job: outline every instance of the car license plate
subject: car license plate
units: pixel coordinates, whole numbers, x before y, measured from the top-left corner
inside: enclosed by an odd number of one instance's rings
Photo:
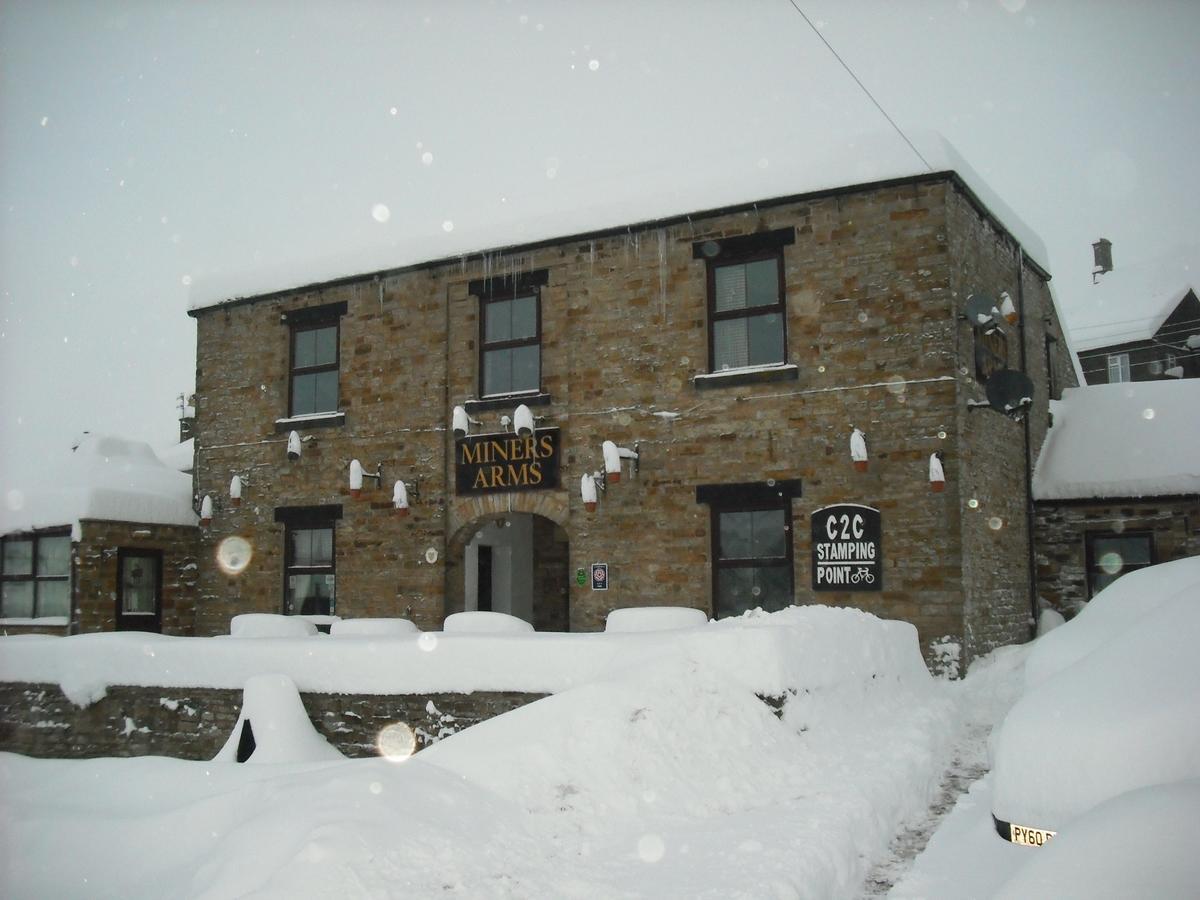
[[[1010,839],[1011,843],[1040,847],[1045,845],[1051,838],[1055,836],[1056,832],[1047,830],[1028,827],[1010,823]]]

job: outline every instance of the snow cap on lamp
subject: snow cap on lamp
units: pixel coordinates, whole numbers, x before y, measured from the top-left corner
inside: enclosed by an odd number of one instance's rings
[[[398,516],[403,517],[407,516],[409,511],[409,507],[406,487],[403,481],[397,480],[394,485],[393,498],[393,506]]]
[[[292,461],[298,460],[301,455],[301,440],[298,432],[294,430],[290,432],[287,445],[287,458]]]
[[[516,409],[513,416],[514,430],[517,435],[523,437],[529,437],[533,435],[534,431],[534,418],[532,413],[527,405],[521,404]]]
[[[1018,313],[1011,297],[1007,292],[1002,292],[1000,296],[999,312],[1010,325],[1015,325],[1018,320]]]
[[[866,443],[864,433],[855,426],[850,437],[850,450],[851,456],[855,469],[859,471],[866,471],[868,466],[868,456]]]
[[[582,500],[587,511],[594,512],[597,506],[597,490],[594,477],[590,474],[586,473],[581,476],[580,492]]]
[[[229,491],[231,502],[232,507],[239,507],[241,502],[242,494],[242,482],[239,475],[234,475],[231,480]]]
[[[470,420],[467,412],[463,406],[459,405],[454,407],[452,414],[452,430],[455,438],[460,438],[467,436],[469,432]]]
[[[621,479],[621,458],[619,449],[615,443],[610,440],[605,440],[602,445],[602,451],[604,462],[605,471],[608,481],[614,483],[619,483]]]
[[[350,493],[353,498],[357,498],[361,495],[363,479],[363,471],[359,460],[353,459],[350,464],[349,482],[350,484]]]
[[[941,460],[942,456],[941,450],[932,454],[929,459],[929,479],[932,492],[940,492],[944,491],[945,485],[945,478],[944,471]]]
[[[201,503],[200,518],[201,525],[206,527],[211,524],[213,513],[213,505],[211,496],[206,494],[203,498]]]

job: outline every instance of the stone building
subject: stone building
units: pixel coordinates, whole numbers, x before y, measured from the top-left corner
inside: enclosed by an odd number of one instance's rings
[[[1131,384],[1101,385],[1065,390],[1061,401],[1052,405],[1055,425],[1036,465],[1034,483],[1039,594],[1050,606],[1069,617],[1114,579],[1134,569],[1200,554],[1200,474],[1196,462],[1200,457],[1200,382],[1174,380]]]
[[[718,617],[796,602],[854,606],[916,625],[924,646],[969,658],[1028,636],[1033,606],[1029,476],[1047,428],[1047,394],[1076,380],[1042,260],[1030,257],[1010,216],[999,217],[956,172],[946,171],[699,212],[225,300],[192,310],[198,326],[195,483],[214,511],[201,539],[199,574],[195,634],[226,633],[232,615],[252,611],[405,617],[434,630],[450,612],[485,609],[515,614],[546,630],[597,630],[613,608],[643,605],[691,606]],[[985,382],[997,369],[1025,371],[1033,384],[1027,416],[988,409]],[[969,296],[996,297],[997,308],[970,322],[964,314]],[[594,511],[580,482],[589,474],[598,482]],[[939,454],[945,485],[931,485],[932,455]],[[606,441],[619,460],[605,464]]]
[[[86,435],[66,458],[46,461],[47,483],[30,487],[0,510],[0,634],[69,634],[121,630],[192,634],[193,590],[197,575],[197,518],[192,509],[192,478],[163,463],[149,445],[110,436]]]

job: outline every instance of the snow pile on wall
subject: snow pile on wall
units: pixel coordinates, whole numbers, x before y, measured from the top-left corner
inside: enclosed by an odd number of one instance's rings
[[[37,483],[11,486],[0,503],[0,534],[43,527],[75,525],[82,520],[93,519],[147,524],[196,525],[198,521],[192,509],[192,478],[165,465],[148,444],[112,436],[88,434],[74,451],[57,457],[49,455],[41,470],[42,478]]]
[[[703,611],[688,607],[631,607],[613,610],[606,616],[605,631],[609,633],[656,631],[705,626],[709,619]]]
[[[253,675],[285,673],[305,692],[356,693],[411,693],[501,690],[556,693],[671,654],[682,654],[698,669],[720,670],[753,692],[774,696],[889,672],[911,684],[928,680],[913,625],[884,620],[854,609],[807,606],[716,621],[699,628],[657,633],[605,634],[526,633],[522,634],[422,633],[346,641],[327,636],[252,638],[233,637],[191,638],[129,633],[86,634],[33,643],[0,638],[0,681],[58,683],[74,702],[89,702],[111,684],[175,687],[239,688]]]
[[[926,808],[949,757],[955,710],[951,687],[925,674],[912,628],[897,630],[854,611],[818,608],[747,617],[730,624],[654,635],[586,635],[564,643],[546,635],[461,636],[476,650],[499,648],[538,667],[536,639],[570,648],[561,665],[596,668],[589,647],[612,648],[615,665],[578,687],[465,730],[401,763],[379,759],[267,766],[155,759],[47,761],[0,754],[0,783],[7,785],[0,821],[12,865],[0,873],[0,886],[10,896],[69,896],[101,890],[127,898],[160,897],[166,884],[182,897],[360,897],[852,897],[897,828]],[[828,700],[813,703],[800,688],[791,700],[804,706],[802,721],[777,718],[747,687],[774,670],[781,681],[808,674]],[[352,641],[357,656],[391,656],[401,641]],[[297,641],[320,667],[322,653],[344,642],[312,637]],[[419,652],[434,660],[457,636],[439,635],[437,648]],[[194,640],[194,644],[247,647],[252,641]],[[146,834],[171,835],[146,854]],[[757,659],[773,648],[768,670]]]
[[[302,618],[278,614],[250,613],[233,616],[230,623],[230,636],[237,638],[282,638],[307,637],[319,633],[316,625]]]
[[[1200,378],[1100,385],[1064,389],[1062,400],[1050,403],[1055,422],[1041,451],[1032,480],[1035,500],[1142,497],[1200,493]]]

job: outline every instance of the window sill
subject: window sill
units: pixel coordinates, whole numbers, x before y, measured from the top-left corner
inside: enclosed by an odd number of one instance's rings
[[[47,617],[14,617],[0,618],[0,626],[18,627],[22,626],[35,627],[66,627],[69,623],[69,618],[65,616],[49,616]]]
[[[792,380],[798,380],[799,367],[794,364],[773,364],[768,366],[746,367],[693,376],[693,385],[700,390]]]
[[[310,429],[315,428],[338,427],[345,424],[345,412],[332,412],[306,415],[277,419],[275,423],[275,432],[280,433],[297,429]]]
[[[489,396],[480,399],[466,400],[463,405],[468,413],[507,408],[522,404],[532,407],[550,405],[552,396],[542,391],[533,391],[505,395]]]

